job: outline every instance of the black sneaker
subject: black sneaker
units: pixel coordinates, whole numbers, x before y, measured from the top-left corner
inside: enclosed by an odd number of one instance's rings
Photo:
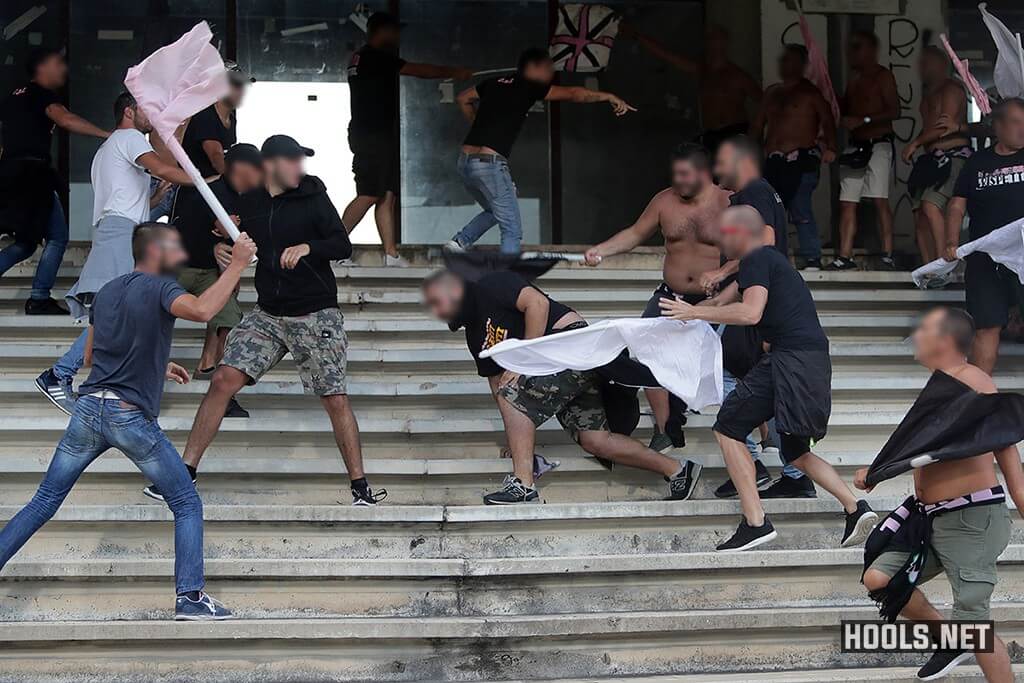
[[[761,491],[760,496],[763,499],[796,498],[817,498],[817,492],[813,482],[809,477],[794,478],[783,475],[769,487]]]
[[[857,264],[853,259],[840,256],[836,256],[831,263],[824,267],[826,270],[835,271],[854,270],[858,268]]]
[[[702,467],[699,463],[687,460],[681,463],[682,468],[678,474],[670,478],[666,478],[669,484],[669,496],[664,500],[685,500],[689,499],[699,479]]]
[[[751,549],[777,538],[777,533],[766,515],[763,524],[759,527],[752,527],[747,523],[745,518],[742,519],[735,533],[727,540],[715,548],[717,552],[737,552]]]
[[[69,311],[64,305],[52,298],[44,299],[27,299],[25,305],[25,314],[30,316],[39,315],[69,315]]]
[[[539,496],[536,486],[527,487],[518,477],[511,474],[506,476],[503,484],[503,488],[495,492],[484,495],[483,499],[484,505],[508,505],[538,502]]]
[[[861,544],[865,541],[878,520],[878,515],[873,511],[865,500],[858,500],[856,512],[845,514],[846,521],[844,534],[840,547],[852,547]]]
[[[880,259],[880,270],[894,271],[898,269],[897,264],[893,255],[891,254],[885,254]]]
[[[651,438],[648,448],[662,454],[666,453],[674,448],[673,442],[670,436],[656,429]]]
[[[374,493],[370,487],[368,486],[362,488],[352,487],[351,490],[353,500],[352,505],[357,507],[366,506],[374,506],[386,499],[388,494],[386,489],[381,489]]]
[[[234,397],[232,397],[226,409],[225,418],[249,418],[250,416],[249,412],[241,406]]]
[[[52,369],[48,369],[35,379],[35,387],[56,407],[67,415],[72,415],[77,397],[72,387],[72,381],[58,378]]]
[[[807,258],[804,263],[803,270],[810,271],[820,271],[822,267],[821,260],[820,258]]]
[[[957,666],[973,657],[975,653],[961,650],[954,651],[937,651],[931,658],[917,673],[917,679],[924,681],[929,681],[936,680],[945,676],[949,673]]]
[[[759,491],[763,490],[771,485],[772,481],[771,475],[763,463],[759,460],[754,460],[755,464],[756,484]],[[731,479],[727,479],[722,485],[715,489],[714,494],[716,498],[735,498],[738,494],[736,489]]]
[[[143,489],[143,494],[155,500],[166,502],[162,493],[156,485],[151,484]],[[195,487],[197,480],[195,475],[192,478],[192,482]]]

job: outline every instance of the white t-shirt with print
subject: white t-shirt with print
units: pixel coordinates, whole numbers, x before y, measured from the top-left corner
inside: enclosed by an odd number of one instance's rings
[[[91,178],[94,195],[93,225],[97,225],[103,217],[115,215],[140,223],[149,219],[150,176],[138,162],[139,157],[154,150],[144,134],[133,128],[115,130],[100,147],[94,157],[91,169]]]

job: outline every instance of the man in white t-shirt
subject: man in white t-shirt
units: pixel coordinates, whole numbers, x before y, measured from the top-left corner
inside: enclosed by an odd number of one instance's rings
[[[150,175],[178,184],[191,185],[190,177],[181,169],[165,161],[155,153],[145,136],[153,129],[144,112],[137,107],[135,99],[125,91],[115,101],[114,112],[117,125],[114,131],[100,147],[93,159],[91,174],[94,196],[92,247],[78,281],[66,296],[72,315],[78,318],[86,317],[94,295],[106,283],[133,270],[132,236],[135,226],[148,220],[150,205]],[[74,377],[83,364],[86,335],[84,331],[63,357],[36,379],[36,386],[54,405],[70,415],[75,399],[72,387]]]

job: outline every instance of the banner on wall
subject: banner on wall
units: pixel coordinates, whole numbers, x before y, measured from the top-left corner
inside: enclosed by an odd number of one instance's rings
[[[557,27],[549,43],[549,52],[557,70],[569,72],[596,72],[605,69],[609,63],[610,55],[619,26],[620,17],[612,8],[602,5],[572,3],[559,6]]]

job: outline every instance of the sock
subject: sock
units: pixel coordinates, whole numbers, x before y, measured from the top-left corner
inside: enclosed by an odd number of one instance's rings
[[[194,467],[190,465],[186,464],[186,467],[188,472],[192,479],[195,479],[197,474],[197,468]]]
[[[201,591],[191,591],[179,594],[178,597],[185,597],[193,601],[199,601],[201,597]]]
[[[351,488],[354,490],[363,491],[367,491],[369,488],[368,483],[365,477],[362,478],[351,480]]]
[[[673,479],[677,478],[682,475],[686,467],[685,463],[680,462],[679,469],[668,479]]]

